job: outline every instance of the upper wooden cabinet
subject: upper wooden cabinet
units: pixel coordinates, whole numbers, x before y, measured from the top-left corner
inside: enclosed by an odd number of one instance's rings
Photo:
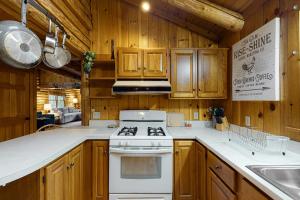
[[[123,48],[118,48],[118,58],[117,77],[120,78],[167,78],[167,51],[165,48],[149,49],[145,49]]]
[[[203,49],[198,51],[198,98],[227,98],[227,49]]]
[[[174,167],[174,200],[194,200],[196,199],[195,190],[196,182],[196,178],[195,174],[196,174],[195,168],[196,164],[195,159],[195,142],[193,141],[175,141]]]
[[[138,49],[130,48],[120,48],[118,51],[118,61],[117,76],[120,77],[140,77],[142,73],[142,50]]]
[[[166,77],[167,73],[167,53],[166,49],[144,49],[143,52],[143,67],[144,65],[143,72],[143,76],[146,77]]]
[[[82,200],[83,196],[83,154],[83,145],[80,145],[73,150],[69,153],[49,165],[45,169],[45,200]]]
[[[175,49],[171,50],[171,77],[172,91],[171,98],[193,98],[214,99],[227,98],[227,49],[221,49],[210,48],[206,49]]]
[[[171,51],[171,80],[172,90],[171,97],[178,98],[195,98],[197,94],[196,92],[197,82],[197,52],[196,50],[188,49],[174,49],[172,50]]]

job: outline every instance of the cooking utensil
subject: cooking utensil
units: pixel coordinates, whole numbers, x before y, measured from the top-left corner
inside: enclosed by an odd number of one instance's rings
[[[44,52],[53,53],[54,53],[54,52],[56,45],[56,41],[57,43],[55,36],[52,32],[52,21],[53,20],[49,19],[49,30],[47,34],[46,35],[44,47]]]
[[[56,46],[54,52],[55,53],[51,53],[45,52],[44,56],[45,58],[44,60],[46,65],[51,68],[57,69],[62,67],[67,63],[68,59],[64,49],[63,48],[59,46],[58,35],[59,30],[58,26],[56,26],[55,33],[56,42]]]
[[[67,58],[67,63],[65,64],[68,64],[71,60],[71,53],[70,52],[65,45],[66,40],[67,36],[66,32],[65,34],[64,32],[63,39],[62,46],[65,51]]]
[[[42,58],[42,44],[40,40],[35,33],[26,27],[26,13],[27,9],[26,7],[26,3],[22,1],[22,9],[21,11],[22,23],[15,21],[10,20],[0,21],[0,57],[3,62],[13,67],[24,69],[30,69],[35,67],[41,62]]]

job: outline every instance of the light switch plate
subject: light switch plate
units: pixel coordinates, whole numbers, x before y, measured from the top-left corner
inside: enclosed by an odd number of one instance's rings
[[[250,127],[251,127],[251,120],[250,116],[245,116],[245,126]]]
[[[93,119],[100,119],[100,112],[93,112]]]
[[[199,118],[199,113],[198,112],[194,112],[194,118],[193,116],[194,120],[198,120]]]

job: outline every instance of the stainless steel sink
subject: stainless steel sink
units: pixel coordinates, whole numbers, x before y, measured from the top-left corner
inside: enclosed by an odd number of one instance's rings
[[[277,166],[259,165],[255,165],[257,166],[251,165],[253,166],[248,166],[246,167],[273,185],[292,198],[295,199],[299,200],[300,198],[300,165],[296,166]]]

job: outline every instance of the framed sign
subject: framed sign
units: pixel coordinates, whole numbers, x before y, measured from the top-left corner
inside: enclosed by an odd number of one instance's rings
[[[233,101],[279,101],[280,97],[279,55],[280,31],[280,21],[279,17],[274,19],[233,45],[232,56],[232,95]]]

